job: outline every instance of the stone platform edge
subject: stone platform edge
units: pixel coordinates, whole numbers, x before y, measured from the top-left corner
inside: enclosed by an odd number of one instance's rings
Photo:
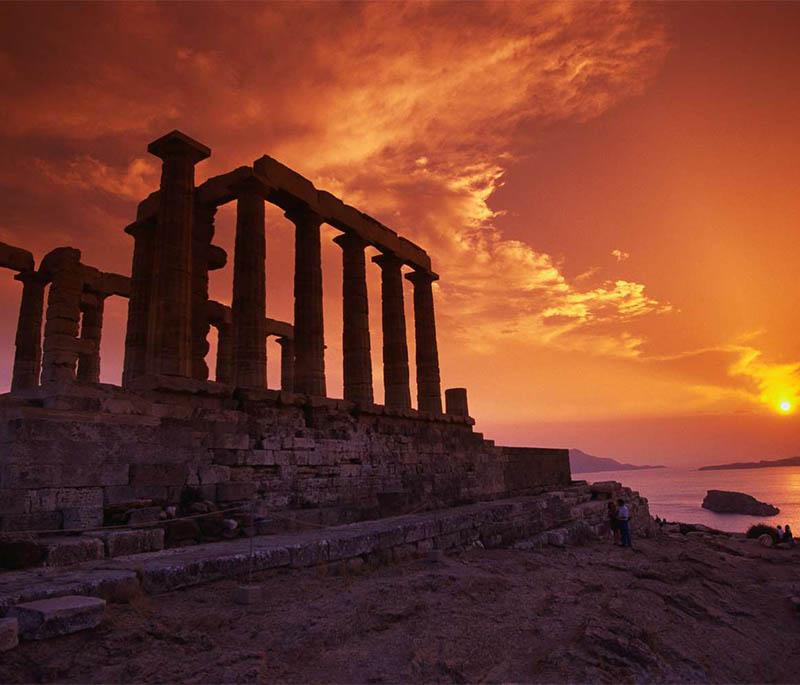
[[[402,561],[427,554],[431,549],[450,550],[464,548],[479,542],[486,548],[505,545],[581,519],[600,521],[604,515],[606,502],[595,500],[587,483],[577,484],[544,494],[491,501],[420,514],[412,514],[309,531],[292,535],[272,535],[172,549],[117,558],[112,561],[92,562],[69,568],[49,568],[10,572],[0,575],[0,616],[4,616],[12,606],[25,602],[66,595],[93,595],[112,601],[125,601],[138,591],[155,594],[218,580],[283,568],[299,568],[356,562],[356,568],[366,563],[383,564]],[[645,517],[649,518],[646,500],[618,485],[619,492],[626,494]]]

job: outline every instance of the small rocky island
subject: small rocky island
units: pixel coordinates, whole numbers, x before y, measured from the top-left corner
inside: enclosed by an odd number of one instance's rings
[[[717,490],[708,490],[701,507],[717,513],[742,514],[756,516],[775,516],[781,511],[777,507],[760,501],[750,495],[741,492]]]

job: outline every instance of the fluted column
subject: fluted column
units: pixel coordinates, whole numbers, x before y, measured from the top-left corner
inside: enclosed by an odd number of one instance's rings
[[[152,286],[148,316],[147,359],[147,371],[153,373],[190,377],[192,373],[192,257],[194,194],[194,166],[211,154],[209,148],[176,131],[174,131],[148,145],[149,152],[162,159],[162,166],[158,218],[155,233]]]
[[[393,254],[387,253],[372,258],[381,268],[382,302],[383,362],[384,372],[385,406],[398,409],[410,409],[409,363],[403,295],[402,261]]]
[[[208,303],[209,267],[211,244],[214,233],[214,219],[216,212],[216,206],[195,203],[193,220],[192,247],[192,271],[191,280],[192,286],[191,303],[192,355],[192,377],[201,380],[207,380],[209,373],[206,357],[209,351],[208,336],[210,328],[207,307]]]
[[[432,284],[438,277],[434,274],[422,271],[414,271],[405,276],[414,286],[413,294],[414,310],[417,389],[417,406],[419,410],[442,414],[442,405],[440,375]]]
[[[281,346],[281,390],[289,392],[294,392],[294,358],[295,354],[294,347],[294,340],[286,337],[277,337],[276,342]]]
[[[343,356],[344,400],[369,404],[373,403],[373,391],[370,343],[365,257],[364,251],[367,246],[366,242],[357,236],[345,233],[333,239],[342,248],[343,262]]]
[[[318,396],[326,396],[324,360],[324,331],[320,233],[321,217],[306,208],[286,212],[286,216],[296,225],[294,293],[294,327],[295,349],[294,392]]]
[[[216,366],[216,381],[222,383],[231,383],[233,372],[233,327],[231,323],[225,322],[221,322],[217,324],[218,338],[218,342]]]
[[[99,295],[85,295],[83,299],[80,340],[84,345],[79,353],[77,375],[79,381],[90,383],[98,383],[100,379],[100,347],[101,341],[105,298]]]
[[[233,379],[234,384],[241,387],[266,387],[266,279],[265,269],[266,249],[264,201],[260,184],[252,179],[237,186],[237,216],[235,242],[232,317],[234,332]]]
[[[47,264],[51,279],[47,302],[46,319],[44,330],[43,361],[42,366],[42,384],[75,380],[80,345],[78,338],[81,313],[80,309],[84,279],[83,269],[80,263],[80,251],[70,248],[60,248],[45,256],[43,264]]]
[[[15,279],[23,283],[23,289],[15,341],[15,354],[11,387],[11,391],[38,386],[41,363],[41,342],[45,284],[41,276],[35,272],[26,272],[18,274]]]
[[[129,299],[122,384],[126,387],[136,378],[146,373],[148,317],[151,300],[151,292],[154,250],[155,226],[154,222],[133,224],[125,229],[134,239],[134,246],[131,276],[131,290]]]

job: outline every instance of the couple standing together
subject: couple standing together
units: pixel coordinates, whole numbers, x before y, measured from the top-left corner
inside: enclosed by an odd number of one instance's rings
[[[608,507],[609,521],[611,530],[615,544],[620,544],[624,547],[632,547],[630,524],[630,510],[624,500],[618,499],[615,504],[613,500],[609,500]]]

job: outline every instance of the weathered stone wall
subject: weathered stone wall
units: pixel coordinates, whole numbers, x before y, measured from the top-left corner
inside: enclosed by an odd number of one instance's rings
[[[411,410],[390,410],[375,404],[367,410],[349,402],[267,390],[236,390],[224,384],[164,377],[142,377],[132,389],[74,383],[34,388],[0,399],[0,531],[100,527],[112,508],[178,505],[188,486],[197,496],[223,507],[244,501],[257,501],[257,512],[306,509],[325,513],[319,523],[331,524],[492,499],[534,489],[570,484],[567,451],[500,448],[473,431],[469,417],[428,414]]]

